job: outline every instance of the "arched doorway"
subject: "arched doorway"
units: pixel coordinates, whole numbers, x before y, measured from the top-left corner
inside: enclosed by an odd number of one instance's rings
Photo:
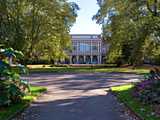
[[[84,64],[84,56],[79,56],[79,61],[78,59],[79,63],[80,64]]]
[[[86,56],[86,64],[91,64],[91,56]]]
[[[76,56],[73,56],[72,59],[72,63],[75,64],[77,63],[77,59]]]
[[[93,56],[93,64],[98,64],[98,56]]]

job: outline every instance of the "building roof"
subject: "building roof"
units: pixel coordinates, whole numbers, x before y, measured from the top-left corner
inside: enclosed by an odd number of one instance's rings
[[[97,36],[100,36],[102,34],[69,34],[72,36],[95,36],[93,35]]]
[[[71,34],[72,39],[81,40],[86,40],[86,39],[90,40],[94,40],[97,39],[95,40],[101,39],[101,35],[99,34]]]

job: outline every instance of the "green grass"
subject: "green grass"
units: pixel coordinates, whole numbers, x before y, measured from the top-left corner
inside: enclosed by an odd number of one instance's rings
[[[139,74],[148,73],[149,71],[149,69],[141,68],[131,69],[133,68],[123,68],[109,67],[103,68],[105,67],[52,67],[48,68],[42,67],[40,68],[30,68],[30,71],[31,73],[36,72],[46,72],[61,73],[77,73],[81,72],[82,73],[97,72],[120,72],[131,73],[135,73]]]
[[[46,88],[42,87],[33,87],[33,86],[29,89],[31,89],[31,94],[24,97],[22,102],[15,104],[12,105],[8,107],[0,108],[0,120],[7,120],[13,116],[18,112],[23,110],[27,107],[28,107],[29,104],[38,97],[41,93],[46,91]]]
[[[141,103],[137,100],[131,95],[132,93],[131,94],[133,86],[134,85],[129,84],[131,85],[126,85],[114,87],[111,88],[112,91],[117,95],[118,99],[126,105],[140,117],[145,120],[160,120],[160,118],[159,118],[152,114],[153,112],[152,107],[150,105],[146,105],[145,103],[145,105]]]

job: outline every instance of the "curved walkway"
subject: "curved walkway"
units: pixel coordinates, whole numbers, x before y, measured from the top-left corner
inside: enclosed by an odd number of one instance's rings
[[[30,78],[31,80],[32,78],[31,84],[44,86],[48,88],[48,92],[42,96],[35,102],[21,115],[19,119],[22,120],[134,120],[125,115],[124,114],[124,110],[123,106],[118,103],[115,97],[105,91],[108,87],[137,81],[140,77],[140,76],[134,74],[120,73],[90,73],[68,74],[42,74],[38,73],[40,74],[32,74]]]

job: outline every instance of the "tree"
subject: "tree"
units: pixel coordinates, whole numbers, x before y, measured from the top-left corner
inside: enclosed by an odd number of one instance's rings
[[[139,0],[141,1],[133,0],[128,1],[124,0],[120,0],[116,1],[110,0],[106,0],[102,1],[98,0],[98,1],[100,8],[97,13],[92,19],[96,19],[98,24],[103,24],[103,35],[106,40],[109,41],[110,45],[110,50],[108,56],[108,61],[116,62],[120,60],[122,63],[126,63],[136,65],[141,64],[144,60],[145,52],[144,48],[146,48],[146,40],[153,38],[155,42],[160,40],[160,33],[159,35],[160,27],[160,11],[159,13],[160,7],[160,1],[154,0]]]
[[[27,58],[35,59],[35,58],[39,59],[40,56],[46,56],[46,55],[51,59],[56,59],[62,56],[62,53],[65,53],[65,50],[70,48],[70,44],[71,45],[69,32],[71,27],[74,23],[76,21],[77,13],[79,9],[78,5],[72,2],[70,3],[65,0],[0,0],[0,11],[1,9],[0,16],[0,43],[5,45],[7,47],[13,47],[14,49],[21,50],[23,51]]]

